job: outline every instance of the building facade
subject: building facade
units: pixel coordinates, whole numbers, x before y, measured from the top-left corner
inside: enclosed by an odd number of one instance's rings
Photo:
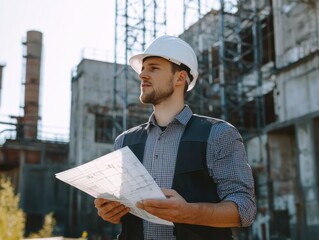
[[[205,91],[195,92],[193,99],[198,95],[205,99],[206,112],[211,109],[212,116],[225,118],[237,127],[243,135],[250,163],[253,169],[256,185],[256,195],[258,210],[256,220],[248,233],[242,235],[242,239],[299,239],[319,239],[319,156],[318,152],[319,146],[318,122],[319,112],[319,5],[317,1],[274,1],[259,1],[258,11],[254,12],[251,6],[247,9],[244,5],[234,13],[210,12],[180,36],[197,49],[199,61],[204,60],[201,71],[203,84],[197,90],[205,87]],[[223,96],[226,96],[226,115],[223,109]],[[232,96],[236,96],[236,109],[232,107]],[[221,31],[220,21],[224,21],[224,26]]]
[[[69,188],[64,184],[55,178],[55,173],[62,171],[68,168],[68,157],[69,145],[66,139],[60,138],[49,140],[40,139],[41,131],[38,126],[41,117],[39,111],[41,104],[39,100],[41,84],[42,84],[41,74],[42,52],[42,33],[37,31],[28,31],[26,41],[22,43],[25,47],[24,52],[25,79],[22,83],[24,87],[24,104],[23,109],[25,113],[21,116],[11,116],[17,121],[7,122],[0,122],[9,127],[1,132],[4,136],[8,130],[13,134],[9,137],[6,137],[0,148],[0,174],[10,179],[15,189],[15,193],[19,194],[20,198],[20,206],[26,214],[26,236],[31,232],[37,232],[42,228],[44,220],[46,214],[53,212],[56,220],[56,225],[55,234],[62,235],[67,233],[69,218],[68,208],[69,206]]]
[[[109,153],[113,150],[113,142],[116,135],[120,133],[123,118],[123,114],[127,114],[128,123],[128,127],[141,123],[147,120],[149,109],[139,103],[139,81],[136,73],[130,70],[133,77],[126,81],[123,64],[116,66],[112,63],[88,59],[82,59],[73,74],[72,81],[70,136],[69,161],[73,166],[77,166]],[[70,208],[72,208],[72,221],[71,226],[75,226],[71,230],[74,234],[78,234],[84,230],[89,231],[92,235],[96,235],[115,238],[119,231],[119,226],[109,224],[98,217],[93,201],[92,197],[80,192],[75,189],[72,189]],[[123,97],[124,92],[130,92],[125,96],[127,109],[123,109]],[[117,78],[115,83],[114,74],[115,69]],[[115,87],[117,92],[115,97],[113,93]],[[124,91],[124,88],[129,88],[130,91]]]

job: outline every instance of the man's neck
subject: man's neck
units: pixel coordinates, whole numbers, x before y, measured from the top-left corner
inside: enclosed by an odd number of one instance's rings
[[[154,115],[158,125],[161,126],[166,126],[171,122],[172,122],[175,117],[183,110],[184,106],[184,101],[183,101],[179,103],[173,103],[175,104],[169,103],[162,103],[158,105],[154,106]]]

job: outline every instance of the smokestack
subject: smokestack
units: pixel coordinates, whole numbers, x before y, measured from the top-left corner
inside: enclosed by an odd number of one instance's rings
[[[3,74],[3,69],[5,66],[5,64],[0,63],[0,107],[1,105],[1,100],[2,86],[2,74],[3,76],[2,72]]]
[[[25,89],[24,106],[24,111],[23,124],[24,122],[23,130],[23,134],[24,138],[31,139],[37,139],[38,121],[40,119],[39,114],[39,106],[40,84],[41,56],[42,48],[42,33],[37,31],[27,31],[27,40],[24,44],[26,45],[26,56],[24,56],[26,59]]]

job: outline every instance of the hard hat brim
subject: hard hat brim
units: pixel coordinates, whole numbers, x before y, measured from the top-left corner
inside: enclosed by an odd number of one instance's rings
[[[141,72],[143,61],[143,59],[151,55],[147,54],[138,54],[133,56],[129,59],[129,62],[131,66],[134,69],[135,73],[136,71],[139,75]]]
[[[143,54],[138,54],[133,56],[129,59],[129,63],[134,70],[137,74],[140,74],[142,69],[143,61],[146,57],[160,57],[165,59],[169,61],[179,65],[180,63],[179,61],[175,60],[163,55],[147,54],[141,53]],[[188,87],[187,91],[190,91],[195,85],[197,78],[196,76],[196,79],[191,82]]]
[[[139,74],[141,71],[143,63],[143,60],[147,57],[160,57],[165,59],[178,65],[182,64],[181,63],[181,62],[175,59],[173,59],[169,57],[164,55],[151,54],[141,53],[143,54],[139,54],[132,56],[129,60],[129,62],[132,68]]]

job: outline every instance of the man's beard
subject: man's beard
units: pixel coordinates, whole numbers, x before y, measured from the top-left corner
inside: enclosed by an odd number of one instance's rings
[[[174,91],[173,84],[173,79],[171,79],[171,80],[165,89],[159,90],[156,92],[154,89],[153,91],[149,93],[145,93],[141,92],[140,99],[140,101],[144,104],[151,104],[154,106],[159,104],[163,101],[167,99],[172,95]]]

